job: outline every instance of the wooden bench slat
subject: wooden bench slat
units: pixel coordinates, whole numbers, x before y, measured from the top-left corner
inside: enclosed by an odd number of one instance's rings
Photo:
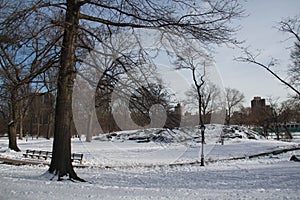
[[[83,158],[83,154],[77,153],[72,153],[71,156],[71,160],[72,162],[75,161],[75,160],[80,162],[80,164],[82,164]]]
[[[48,160],[46,159],[51,158],[52,154],[52,152],[40,150],[26,150],[26,154],[22,154],[24,155],[24,157],[28,158],[29,156],[34,159],[36,156],[39,159],[45,158],[43,159]]]
[[[27,149],[25,154],[22,155],[26,158],[31,157],[33,160],[36,156],[39,159],[45,158],[43,159],[47,160],[48,158],[52,158],[52,152],[40,150],[31,150]],[[72,163],[74,161],[79,161],[81,165],[82,164],[83,158],[83,154],[79,153],[72,153],[71,156]]]

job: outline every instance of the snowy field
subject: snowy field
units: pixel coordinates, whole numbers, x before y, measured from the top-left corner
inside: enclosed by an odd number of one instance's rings
[[[51,177],[47,172],[48,167],[43,165],[37,166],[24,165],[19,166],[0,164],[0,199],[300,199],[300,162],[288,161],[293,154],[300,155],[300,151],[290,151],[283,154],[247,159],[225,161],[221,159],[252,155],[290,147],[299,147],[299,140],[284,142],[262,139],[255,135],[256,139],[248,139],[249,131],[245,130],[236,130],[235,133],[242,136],[234,139],[225,139],[224,145],[219,144],[219,129],[212,127],[206,130],[204,153],[206,162],[204,168],[198,164],[172,165],[168,164],[192,162],[200,159],[200,146],[197,130],[179,130],[175,133],[173,132],[152,130],[119,132],[95,137],[91,143],[84,142],[84,137],[81,141],[77,138],[72,139],[72,151],[84,154],[83,162],[84,168],[75,168],[78,175],[88,181],[87,183],[79,183],[68,181],[50,181]],[[0,157],[24,160],[23,153],[28,149],[51,150],[53,140],[39,139],[19,140],[18,144],[23,152],[18,153],[7,150],[8,143],[7,138],[0,138]]]

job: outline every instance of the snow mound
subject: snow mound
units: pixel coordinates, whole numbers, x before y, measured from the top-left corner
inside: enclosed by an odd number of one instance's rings
[[[192,143],[200,143],[202,139],[201,136],[201,132],[199,126],[194,127],[182,127],[174,129],[159,128],[125,131],[107,133],[93,139],[95,140],[106,141],[133,141],[139,143],[146,143],[150,142],[161,143],[181,143],[185,142]],[[205,143],[213,143],[220,142],[221,137],[226,140],[239,139],[261,139],[261,136],[256,132],[249,129],[245,127],[239,126],[225,126],[221,125],[207,124],[205,131]]]
[[[222,130],[222,136],[227,139],[238,138],[255,139],[262,139],[262,136],[258,133],[248,128],[241,126],[224,126]]]

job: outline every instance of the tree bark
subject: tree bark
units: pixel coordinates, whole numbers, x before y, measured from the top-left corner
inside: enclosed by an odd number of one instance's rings
[[[199,119],[199,125],[204,125],[203,121],[202,112],[202,106],[201,108],[202,99],[200,91],[200,89],[197,85],[198,99],[198,105]]]
[[[17,98],[18,94],[16,89],[13,89],[11,93],[11,116],[12,114],[11,120],[8,125],[9,146],[9,149],[19,152],[21,151],[18,146],[17,143],[17,129],[18,121],[17,117],[18,115],[17,102]]]
[[[19,139],[22,140],[23,138],[23,114],[20,108],[19,118],[20,116],[19,121]]]
[[[231,108],[232,107],[228,106],[228,111],[227,109],[228,113],[227,111],[226,122],[226,123],[229,127],[230,124],[231,118]]]
[[[49,170],[50,173],[53,173],[58,176],[58,180],[61,180],[63,176],[69,175],[69,178],[75,180],[84,181],[83,179],[79,178],[73,168],[71,160],[71,139],[72,105],[72,95],[75,76],[75,57],[76,43],[78,31],[79,23],[79,14],[80,6],[77,0],[68,0],[67,3],[63,41],[60,60],[60,65],[58,81],[57,86],[57,94],[55,114],[54,141],[53,140],[52,158]]]

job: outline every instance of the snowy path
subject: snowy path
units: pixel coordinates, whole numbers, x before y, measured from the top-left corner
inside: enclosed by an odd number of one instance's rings
[[[118,140],[110,141],[94,140],[90,143],[83,142],[72,138],[72,151],[84,154],[84,165],[97,167],[75,169],[78,175],[89,183],[75,183],[67,180],[59,182],[54,180],[50,181],[51,177],[47,173],[48,166],[19,166],[0,164],[0,199],[26,199],[30,200],[73,199],[77,200],[86,199],[144,199],[231,199],[300,199],[300,162],[289,161],[292,154],[300,155],[300,150],[291,151],[286,153],[249,159],[212,162],[202,167],[198,164],[169,166],[169,164],[176,162],[189,162],[199,160],[200,156],[200,143],[192,143],[188,145],[182,143],[139,143],[127,140]],[[243,138],[225,141],[225,145],[220,145],[215,142],[218,135],[212,132],[211,137],[207,137],[204,150],[206,160],[220,160],[235,157],[247,156],[292,147],[299,147],[300,139],[292,142],[284,142],[264,139],[252,140]],[[25,149],[37,149],[51,151],[53,140],[40,139],[17,141],[23,152],[12,152],[7,149],[8,143],[7,138],[0,138],[0,156],[9,159],[27,160],[23,156]],[[115,168],[99,168],[99,166],[111,166]],[[146,166],[152,165],[152,167],[139,167],[139,165]]]
[[[75,183],[68,181],[56,182],[58,181],[49,181],[49,177],[40,175],[47,171],[47,167],[29,166],[18,166],[0,165],[1,174],[0,177],[1,184],[0,195],[0,199],[110,199],[254,199],[299,199],[300,195],[300,163],[287,161],[280,159],[252,159],[254,160],[232,161],[211,164],[205,167],[195,166],[175,167],[137,168],[117,170],[113,169],[76,169],[77,173],[83,178],[91,183]]]

